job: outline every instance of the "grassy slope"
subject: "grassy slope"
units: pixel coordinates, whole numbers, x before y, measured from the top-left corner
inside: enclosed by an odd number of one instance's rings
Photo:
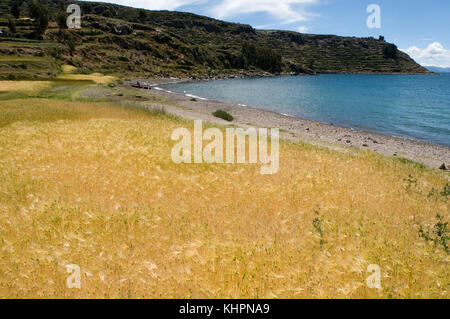
[[[81,95],[73,93],[69,86],[38,94],[45,97],[0,101],[0,288],[0,297],[206,297],[266,297],[270,298],[327,297],[448,298],[449,274],[448,270],[449,254],[419,238],[418,225],[433,226],[437,212],[448,220],[450,206],[446,197],[431,189],[442,190],[447,181],[443,173],[368,152],[343,153],[301,144],[281,143],[280,173],[269,176],[260,175],[258,165],[176,165],[170,160],[172,130],[178,127],[192,128],[191,122],[141,110],[120,107],[112,102],[79,101]],[[66,264],[78,264],[82,270],[82,290],[71,290],[66,287]],[[365,284],[368,264],[379,264],[382,272],[382,291],[368,289]],[[80,85],[77,90],[113,90],[106,87]]]

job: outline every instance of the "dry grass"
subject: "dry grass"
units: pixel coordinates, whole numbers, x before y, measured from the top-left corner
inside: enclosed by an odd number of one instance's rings
[[[108,84],[113,82],[117,80],[117,78],[113,76],[107,76],[100,73],[93,73],[88,75],[86,74],[64,74],[57,77],[57,79],[64,80],[87,80],[92,81],[99,84]]]
[[[62,72],[65,74],[70,74],[76,71],[77,69],[77,68],[71,65],[67,65],[67,64],[62,66]]]
[[[9,101],[4,101],[0,102],[0,109],[2,115],[0,119],[0,128],[16,122],[34,122],[34,124],[41,122],[51,122],[59,120],[86,120],[94,118],[109,118],[134,119],[137,115],[144,116],[148,116],[148,113],[140,110],[132,110],[110,105],[106,103],[71,103],[67,101],[60,101],[56,100],[31,98],[29,99],[21,99]]]
[[[94,297],[173,298],[177,297],[220,298],[228,297],[295,298],[367,298],[371,297],[402,298],[448,298],[450,278],[448,268],[449,256],[442,250],[427,243],[418,236],[418,223],[432,224],[438,212],[448,220],[449,206],[447,199],[439,195],[428,196],[431,189],[442,189],[447,181],[441,173],[366,152],[351,154],[325,150],[310,146],[281,143],[280,172],[274,176],[260,175],[258,165],[175,165],[170,158],[172,130],[177,127],[192,127],[191,123],[162,116],[105,105],[41,100],[0,102],[0,114],[6,114],[12,108],[23,109],[23,118],[16,116],[0,129],[0,297]],[[382,272],[382,291],[367,288],[365,284],[368,264],[379,264]],[[66,264],[78,264],[82,271],[82,289],[66,288]],[[45,115],[28,118],[26,112],[31,105]],[[318,215],[321,220],[322,239],[313,225],[313,221]],[[58,110],[65,115],[48,117]],[[411,174],[418,183],[406,181]]]
[[[39,93],[44,90],[50,89],[52,86],[52,81],[0,81],[0,92],[16,92],[25,94],[30,95],[35,95]]]

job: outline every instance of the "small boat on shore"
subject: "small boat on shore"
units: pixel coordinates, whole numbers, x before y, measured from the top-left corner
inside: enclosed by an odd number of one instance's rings
[[[135,81],[137,82],[130,85],[134,88],[135,88],[151,90],[151,85],[148,85],[150,84],[143,82],[145,83],[143,83],[139,81]]]

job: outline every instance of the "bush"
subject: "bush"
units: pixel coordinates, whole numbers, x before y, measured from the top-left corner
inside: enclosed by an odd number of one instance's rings
[[[436,247],[440,246],[448,253],[450,252],[449,245],[450,236],[450,232],[448,228],[448,222],[444,222],[444,220],[442,216],[438,214],[436,217],[437,223],[433,226],[432,230],[426,231],[421,224],[419,230],[419,236],[427,241],[433,242]]]
[[[320,247],[322,250],[323,245],[327,243],[327,242],[324,238],[324,233],[323,226],[324,220],[322,216],[321,218],[319,211],[317,210],[314,212],[316,216],[313,221],[312,223],[315,230],[318,234],[320,238]]]
[[[227,112],[223,110],[218,110],[214,112],[213,113],[214,116],[225,120],[230,122],[234,120],[234,117],[230,114]]]
[[[448,197],[450,194],[450,184],[447,183],[445,187],[444,188],[444,189],[440,194],[445,197]]]

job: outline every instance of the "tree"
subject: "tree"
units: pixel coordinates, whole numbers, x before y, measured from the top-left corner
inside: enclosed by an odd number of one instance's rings
[[[49,21],[49,17],[48,10],[42,3],[40,0],[32,0],[30,3],[29,7],[30,11],[30,16],[33,20],[34,18],[35,35],[39,37],[41,37],[45,32],[48,26]]]
[[[59,27],[60,31],[68,28],[67,23],[67,14],[63,11],[61,11],[57,16],[57,23]]]
[[[74,39],[73,38],[69,38],[66,42],[67,45],[69,50],[70,55],[73,56],[76,50],[76,43]]]
[[[389,59],[398,59],[398,49],[396,45],[392,44],[389,44],[385,46],[384,51],[384,58]]]
[[[8,26],[10,33],[14,35],[16,32],[16,27],[15,22],[11,17],[8,21]]]
[[[277,53],[273,50],[269,48],[265,47],[256,47],[255,45],[244,42],[242,49],[242,54],[241,63],[243,68],[247,69],[251,66],[257,67],[265,71],[273,73],[277,73],[281,72],[282,64],[282,59],[281,55]]]
[[[61,29],[60,32],[59,37],[60,35],[60,42],[66,45],[69,52],[72,57],[75,54],[76,50],[76,45],[77,45],[75,37],[69,32],[69,31]]]
[[[145,22],[147,18],[147,14],[145,10],[139,10],[138,16],[139,14],[139,20],[141,23],[145,23]]]
[[[18,1],[16,0],[14,1],[12,1],[11,8],[11,14],[14,18],[18,19],[20,16],[20,6]]]

